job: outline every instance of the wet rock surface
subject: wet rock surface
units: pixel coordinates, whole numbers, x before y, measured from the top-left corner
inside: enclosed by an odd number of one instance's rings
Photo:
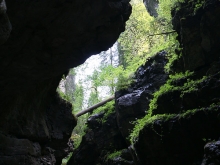
[[[135,123],[131,123],[135,121],[140,118],[141,118],[147,114],[147,110],[149,107],[150,100],[152,99],[152,95],[155,91],[159,89],[159,87],[165,83],[168,77],[164,70],[164,67],[167,62],[167,58],[166,57],[167,53],[163,51],[158,53],[153,57],[149,59],[148,60],[145,65],[140,67],[136,72],[134,78],[134,83],[127,90],[123,90],[118,92],[116,92],[116,106],[117,122],[120,130],[122,134],[125,139],[129,136],[130,132],[133,128]]]
[[[204,148],[204,152],[205,152],[204,158],[202,164],[203,165],[213,164],[215,165],[220,164],[220,141],[216,141],[208,143],[207,143]]]
[[[87,129],[86,133],[83,137],[82,141],[80,145],[73,153],[73,155],[68,163],[68,165],[76,165],[74,164],[83,165],[84,165],[106,164],[106,155],[107,155],[112,152],[120,150],[126,148],[127,145],[126,145],[125,141],[121,135],[116,122],[116,114],[114,113],[110,114],[105,121],[102,120],[103,118],[104,113],[99,113],[101,114],[96,114],[89,117],[87,125]]]
[[[85,0],[43,0],[38,1],[24,0],[20,1],[6,0],[7,12],[4,0],[0,0],[0,86],[1,90],[0,95],[0,133],[1,137],[0,146],[0,165],[6,165],[19,164],[24,165],[37,164],[61,164],[61,159],[66,156],[70,149],[67,143],[73,129],[76,123],[76,119],[71,114],[72,109],[71,105],[63,101],[56,96],[56,89],[62,77],[68,73],[69,68],[74,67],[82,63],[91,55],[107,49],[114,44],[120,34],[125,28],[125,23],[131,12],[131,7],[128,0],[99,0],[95,1]]]

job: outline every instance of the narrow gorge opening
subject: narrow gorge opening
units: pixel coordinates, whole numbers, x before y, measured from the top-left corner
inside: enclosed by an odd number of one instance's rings
[[[79,147],[83,137],[88,131],[87,122],[95,122],[92,120],[96,120],[104,125],[107,120],[108,116],[114,114],[115,110],[115,100],[108,102],[101,106],[99,106],[94,109],[89,108],[105,100],[110,97],[112,98],[122,91],[130,88],[135,85],[134,81],[140,81],[140,78],[137,78],[138,70],[142,69],[147,61],[152,61],[154,58],[152,66],[149,66],[148,70],[152,70],[151,76],[155,76],[162,77],[157,80],[160,85],[164,84],[167,78],[168,74],[172,72],[171,69],[173,62],[178,56],[174,51],[179,48],[179,43],[176,39],[177,34],[173,29],[171,21],[171,9],[178,6],[179,1],[160,1],[160,5],[158,1],[149,1],[131,0],[132,9],[132,13],[129,19],[126,23],[126,30],[120,36],[117,42],[112,47],[107,50],[91,57],[83,64],[76,68],[71,69],[68,75],[63,77],[57,90],[61,97],[72,104],[72,113],[76,115],[80,113],[77,124],[72,133],[71,139],[75,151]],[[128,117],[130,121],[127,121],[129,126],[126,125],[126,138],[122,140],[124,147],[132,142],[130,142],[129,138],[133,138],[132,130],[135,124],[136,120],[141,118],[147,115],[147,102],[151,99],[150,93],[147,100],[141,108],[143,112],[139,113],[139,112],[133,116]],[[63,164],[66,164],[72,155],[72,152],[67,158],[63,160]],[[162,61],[156,61],[154,56],[158,53]],[[155,66],[161,69],[156,75],[154,72]],[[87,113],[80,112],[88,108],[91,111]],[[151,95],[153,94],[155,89],[151,89]],[[153,78],[150,83],[156,83]],[[132,98],[129,98],[128,102],[132,102]],[[110,153],[105,155],[107,162],[107,158]],[[120,134],[124,135],[123,130]],[[155,86],[154,88],[159,88],[159,86]],[[138,93],[142,95],[142,91]],[[114,151],[117,153],[120,151]],[[159,72],[164,72],[163,74]],[[75,162],[76,164],[80,162]]]
[[[220,49],[220,0],[95,0],[52,0],[36,1],[24,0],[20,2],[11,0],[0,0],[0,129],[0,165],[121,165],[219,165],[220,135],[220,59],[219,55]]]

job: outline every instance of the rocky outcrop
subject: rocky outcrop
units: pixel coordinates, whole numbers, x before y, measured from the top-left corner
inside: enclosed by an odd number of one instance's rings
[[[68,147],[67,143],[72,131],[72,128],[76,125],[76,121],[71,113],[71,104],[61,100],[59,97],[54,97],[46,108],[47,108],[47,112],[28,112],[26,111],[16,112],[16,114],[10,114],[11,119],[15,119],[9,123],[5,122],[1,117],[1,124],[5,123],[3,128],[3,125],[0,135],[0,165],[6,165],[17,164],[19,163],[23,165],[31,164],[35,165],[42,164],[61,164],[61,159],[67,155],[71,148]],[[20,117],[20,119],[16,120],[16,115]]]
[[[142,164],[157,165],[180,165],[193,164],[204,165],[213,164],[217,165],[219,161],[219,154],[218,140],[220,136],[219,130],[220,122],[219,116],[220,112],[219,92],[220,88],[219,78],[220,72],[219,46],[217,46],[219,42],[219,26],[220,20],[217,16],[220,11],[220,4],[216,1],[207,1],[200,7],[193,1],[182,4],[180,11],[173,12],[174,16],[173,22],[175,28],[179,34],[178,38],[183,49],[181,58],[175,64],[172,69],[174,73],[172,78],[163,86],[154,98],[154,103],[155,107],[149,109],[151,117],[147,116],[141,121],[143,126],[134,142],[134,147],[139,159]],[[177,77],[178,73],[176,72],[184,72],[187,70],[194,71],[193,75],[188,75]]]
[[[116,120],[116,114],[115,114],[113,105],[107,109],[106,109],[102,112],[98,114],[91,115],[88,119],[87,123],[86,134],[83,136],[82,141],[79,147],[74,151],[72,156],[69,162],[68,161],[68,165],[76,165],[74,164],[85,165],[106,164],[107,162],[107,155],[115,151],[121,150],[127,147],[127,146],[123,137],[122,137],[117,125]]]
[[[219,27],[220,21],[219,17],[220,7],[220,2],[215,0],[201,2],[187,1],[180,5],[180,9],[173,12],[173,24],[175,29],[178,33],[178,39],[181,45],[182,49],[175,52],[179,55],[178,59],[173,64],[169,75],[164,72],[164,66],[166,62],[165,53],[161,52],[154,57],[148,60],[146,64],[138,69],[134,79],[135,81],[128,89],[120,91],[116,93],[116,116],[113,120],[117,120],[117,128],[120,132],[126,144],[124,149],[117,148],[117,152],[113,152],[108,158],[105,164],[107,165],[128,163],[139,165],[218,165],[220,161],[219,153],[220,105],[220,73],[219,42],[220,34]],[[130,156],[122,156],[124,151],[128,151]],[[108,133],[108,130],[102,130],[102,135]],[[102,159],[107,156],[105,154],[98,157]],[[84,143],[82,149],[86,149],[86,143]],[[132,138],[131,143],[127,138]],[[93,132],[96,138],[97,133]],[[92,149],[97,149],[94,145]],[[76,165],[81,163],[74,162]],[[86,133],[85,137],[89,137]],[[112,148],[108,151],[112,152]],[[99,161],[98,163],[104,164]],[[85,156],[89,153],[88,151]]]
[[[163,51],[159,52],[155,56],[148,59],[145,65],[139,67],[135,74],[134,79],[134,83],[129,87],[125,90],[123,90],[116,92],[116,107],[117,121],[120,131],[125,139],[128,139],[132,129],[134,128],[135,122],[136,120],[141,118],[147,114],[147,109],[149,109],[149,105],[151,98],[152,100],[152,95],[155,91],[159,89],[159,87],[165,83],[169,75],[165,73],[164,68],[165,64],[167,63],[167,59],[166,57],[167,53]]]
[[[72,157],[68,163],[68,165],[80,164],[81,165],[92,165],[99,164],[114,165],[118,164],[129,165],[135,165],[138,161],[136,155],[133,150],[129,143],[128,136],[133,128],[134,126],[134,122],[139,118],[143,117],[146,113],[149,103],[147,99],[152,98],[152,93],[156,91],[161,85],[165,83],[168,77],[164,70],[164,67],[167,61],[166,57],[167,53],[162,50],[153,57],[148,59],[147,63],[139,68],[135,74],[134,79],[135,83],[132,84],[128,89],[117,92],[115,98],[116,105],[114,110],[114,107],[103,110],[101,113],[97,114],[96,113],[88,118],[87,125],[87,129],[86,133],[83,137],[82,141],[80,145],[73,153]],[[109,113],[110,110],[113,113]]]
[[[35,1],[27,0],[19,1],[7,0],[7,14],[6,16],[5,0],[0,0],[0,41],[0,56],[0,86],[1,90],[0,95],[1,100],[0,105],[0,164],[5,165],[20,164],[24,165],[35,164],[61,164],[61,159],[69,151],[67,143],[76,121],[71,113],[72,109],[71,105],[65,102],[56,96],[56,89],[63,75],[68,73],[69,68],[79,65],[87,58],[91,55],[107,49],[116,41],[119,35],[125,28],[125,23],[131,12],[131,8],[129,4],[129,0],[98,0],[94,1],[86,0],[45,0]],[[7,15],[11,23],[11,26],[7,18]],[[12,25],[12,32],[9,31]]]
[[[210,141],[216,141],[219,137],[219,128],[220,124],[219,115],[220,111],[219,100],[219,95],[212,91],[219,91],[219,74],[218,74],[198,84],[198,90],[192,91],[188,91],[181,100],[178,100],[178,94],[181,90],[166,93],[157,99],[158,107],[154,113],[159,116],[156,118],[151,120],[150,122],[146,122],[145,127],[140,131],[137,142],[135,142],[135,149],[139,157],[143,164],[147,163],[155,165],[166,164],[171,164],[175,165],[180,164],[202,164],[203,148],[206,143]],[[219,158],[217,154],[211,158],[213,162],[218,162]],[[213,148],[212,152],[213,156],[218,151],[217,148]],[[206,157],[204,163],[208,165],[207,156]],[[186,110],[190,107],[193,109]],[[163,114],[161,116],[157,113]],[[164,100],[162,102],[158,100]],[[161,111],[161,107],[164,111]]]
[[[199,70],[203,68],[207,70],[210,69],[208,72],[212,71],[216,65],[215,62],[219,60],[219,50],[220,52],[219,43],[219,39],[220,33],[219,29],[220,25],[220,19],[218,16],[220,13],[220,6],[219,1],[215,0],[208,0],[203,3],[201,3],[190,1],[185,3],[180,6],[180,10],[178,12],[173,11],[173,16],[174,14],[173,21],[174,29],[178,32],[179,36],[178,39],[183,49],[182,54],[183,52],[182,61],[183,59],[182,66],[184,70]],[[180,63],[177,64],[180,65]]]

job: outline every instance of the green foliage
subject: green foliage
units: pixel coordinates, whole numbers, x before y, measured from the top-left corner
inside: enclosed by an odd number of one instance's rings
[[[62,160],[62,164],[60,165],[67,165],[67,163],[71,157],[72,155],[72,153],[70,153],[67,157]]]
[[[74,93],[74,102],[72,102],[74,108],[73,112],[75,113],[81,111],[83,106],[83,101],[84,97],[83,86],[78,84],[76,84],[76,87]]]
[[[57,92],[61,98],[69,102],[71,99],[68,95],[67,95],[58,88],[57,87]]]
[[[125,76],[122,74],[120,74],[116,85],[116,89],[117,91],[121,90],[126,89],[132,84],[133,80],[132,75],[130,76]]]
[[[122,152],[122,150],[120,151],[116,151],[107,155],[106,158],[106,162],[109,160],[113,160],[113,159],[118,157],[121,156]]]
[[[149,49],[149,46],[147,34],[149,33],[150,29],[149,22],[150,22],[154,19],[146,12],[146,8],[142,2],[133,2],[132,7],[132,14],[129,19],[126,23],[126,31],[120,35],[120,37],[118,41],[120,43],[121,51],[123,52],[125,60],[126,65],[126,69],[128,73],[128,75],[134,72],[138,67],[144,63],[146,59],[146,55]]]
[[[153,123],[154,121],[158,120],[162,119],[161,120],[165,121],[175,116],[174,114],[161,114],[163,115],[158,115],[150,116],[152,115],[147,115],[143,118],[141,119],[136,121],[135,126],[129,137],[130,137],[130,140],[132,144],[136,141],[138,136],[139,136],[140,131],[145,127]]]
[[[98,93],[99,92],[95,91],[92,90],[89,97],[88,103],[88,107],[90,107],[96,104],[96,103],[100,102],[98,95]]]
[[[165,19],[168,23],[169,21],[170,26],[171,24],[171,22],[170,22],[172,18],[171,15],[171,10],[175,7],[177,7],[179,3],[182,3],[186,1],[184,0],[159,0],[158,14],[159,18]]]
[[[193,4],[194,8],[194,15],[198,10],[198,9],[202,7],[204,5],[205,1],[206,0],[190,0],[189,2]]]
[[[156,18],[150,16],[146,11],[146,9],[142,2],[143,1],[132,1],[132,7],[133,12],[126,24],[126,32],[122,33],[118,41],[120,45],[120,52],[123,53],[126,65],[124,73],[125,77],[127,77],[131,74],[135,72],[138,67],[146,62],[146,59],[154,55],[161,50],[165,50],[168,54],[168,58],[169,62],[167,64],[165,68],[167,72],[170,72],[170,67],[175,60],[180,57],[175,53],[175,49],[179,48],[179,44],[176,40],[177,34],[173,31],[171,21],[171,9],[178,4],[182,0],[161,0],[158,9],[158,17]]]
[[[77,123],[77,127],[75,127],[72,133],[71,139],[72,139],[74,143],[74,147],[75,149],[78,148],[82,140],[82,137],[86,134],[87,128],[87,124],[86,126],[85,121],[82,121],[86,118],[84,117],[83,116],[81,120],[77,120],[81,122],[79,123]]]
[[[109,115],[115,112],[115,108],[114,107],[115,103],[113,99],[112,101],[111,101],[96,109],[95,109],[91,115],[102,113],[104,113],[104,115],[102,119],[100,121],[101,123],[105,123]]]

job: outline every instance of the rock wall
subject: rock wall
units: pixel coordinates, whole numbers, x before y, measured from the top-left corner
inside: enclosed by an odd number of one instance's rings
[[[98,0],[94,1],[88,0],[42,0],[38,1],[26,0],[17,1],[11,0],[6,0],[6,6],[4,0],[0,0],[0,90],[0,151],[0,165],[6,165],[19,164],[24,165],[37,164],[61,164],[61,159],[66,156],[70,149],[67,144],[73,128],[77,121],[71,113],[72,109],[70,104],[60,99],[56,93],[56,89],[63,75],[67,74],[69,69],[82,63],[91,55],[107,49],[114,44],[120,34],[125,28],[125,23],[131,12],[131,7],[128,0]]]
[[[95,114],[89,117],[87,123],[86,133],[84,137],[83,135],[82,141],[79,147],[74,151],[73,155],[68,163],[68,165],[76,164],[85,165],[105,164],[106,162],[106,155],[110,152],[114,152],[114,150],[120,150],[126,148],[126,144],[118,128],[116,121],[116,115],[114,111],[114,108],[113,104],[110,108],[111,109],[106,109],[102,112],[99,114]],[[111,111],[107,117],[105,118],[107,111]]]
[[[161,85],[165,83],[168,77],[164,70],[164,67],[167,61],[166,57],[167,53],[163,51],[158,53],[153,57],[149,59],[147,63],[139,68],[135,74],[135,83],[130,87],[128,89],[117,92],[115,99],[116,104],[112,109],[103,110],[100,114],[95,114],[89,117],[87,123],[87,127],[86,133],[79,147],[73,152],[73,156],[68,163],[68,165],[72,165],[76,164],[85,165],[105,164],[112,165],[120,164],[127,165],[133,165],[137,163],[136,156],[133,150],[130,146],[131,145],[128,139],[128,135],[134,126],[133,122],[142,117],[146,114],[146,109],[148,108],[149,102],[146,98],[150,99],[152,97],[152,93],[156,91]],[[108,158],[110,154],[115,153],[113,152],[119,151],[120,153],[117,158],[113,159]],[[114,111],[108,115],[108,110],[109,111]],[[102,118],[107,115],[106,119]]]
[[[138,157],[140,163],[146,165],[185,165],[193,164],[197,165],[219,164],[220,161],[218,145],[220,124],[219,116],[220,112],[219,92],[220,88],[219,78],[220,74],[219,41],[219,26],[220,20],[218,17],[220,10],[220,2],[212,0],[199,4],[193,1],[187,1],[180,6],[180,10],[173,11],[173,22],[174,28],[178,33],[178,39],[182,48],[179,58],[174,64],[172,68],[173,75],[178,75],[179,72],[192,71],[193,75],[186,75],[179,78],[169,79],[154,99],[157,105],[155,108],[150,109],[153,117],[149,118],[146,117],[142,120],[145,124],[137,136],[134,140],[134,149]]]
[[[115,98],[115,112],[112,116],[111,120],[106,122],[98,128],[98,134],[91,126],[84,138],[89,137],[91,132],[93,132],[92,136],[100,140],[95,140],[92,147],[94,151],[98,148],[98,154],[92,157],[93,161],[85,163],[77,161],[78,156],[81,151],[80,160],[89,155],[89,151],[92,151],[91,147],[88,147],[91,141],[83,141],[79,148],[75,150],[72,160],[69,164],[89,164],[93,165],[98,164],[114,165],[118,164],[129,165],[211,165],[220,165],[219,151],[220,125],[220,67],[219,45],[220,33],[220,2],[216,0],[208,0],[203,2],[186,1],[180,5],[180,9],[172,11],[174,28],[178,34],[177,38],[181,45],[182,49],[176,51],[180,57],[173,63],[169,76],[164,70],[164,66],[167,61],[165,52],[161,52],[147,61],[145,65],[140,67],[135,74],[135,83],[131,85],[128,89],[117,92]],[[102,135],[108,134],[110,130],[101,128],[106,126],[117,121],[117,126],[114,127],[115,131],[119,131],[121,135],[118,140],[127,142],[120,148],[115,148],[108,144],[105,149],[96,147],[106,138]],[[102,120],[103,113],[89,119],[91,124],[97,122],[97,117]],[[135,130],[139,130],[133,139],[129,142],[129,134]],[[152,94],[157,90],[157,95]],[[144,118],[137,122],[136,119]],[[113,140],[112,144],[117,144]],[[101,160],[105,160],[104,164]],[[101,152],[105,150],[104,154]]]

